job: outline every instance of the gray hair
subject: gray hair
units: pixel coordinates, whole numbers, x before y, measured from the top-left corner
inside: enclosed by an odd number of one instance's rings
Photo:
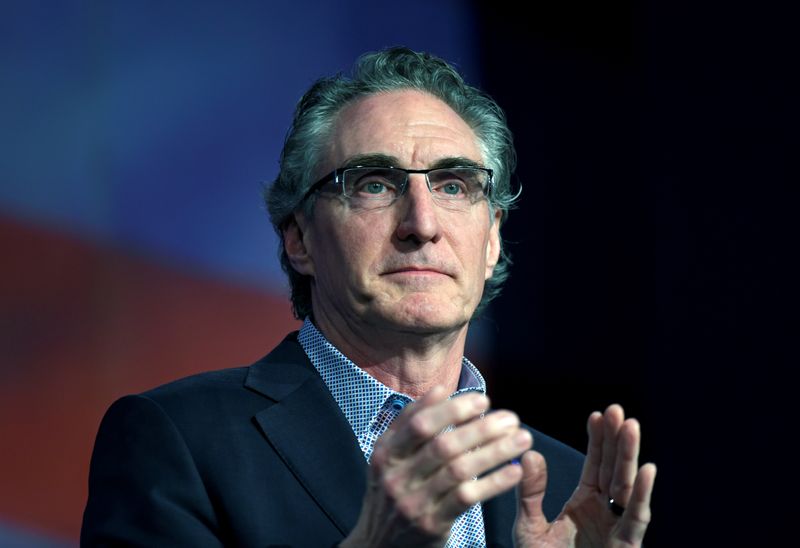
[[[317,80],[299,101],[280,156],[280,171],[275,181],[265,190],[264,197],[271,221],[279,237],[280,264],[289,277],[293,310],[296,317],[302,319],[311,314],[311,277],[298,273],[291,265],[283,244],[283,232],[295,211],[302,207],[309,217],[313,211],[314,194],[303,203],[303,197],[312,184],[319,165],[323,160],[338,116],[344,107],[356,100],[374,94],[410,89],[425,92],[440,99],[456,112],[476,134],[486,167],[493,170],[494,187],[490,207],[502,210],[501,224],[520,193],[512,191],[510,178],[517,162],[512,137],[502,110],[486,93],[465,83],[456,69],[438,57],[401,47],[395,47],[366,54],[357,59],[351,79],[340,75]],[[486,281],[482,298],[474,315],[479,314],[491,300],[497,296],[509,274],[510,259],[503,249],[501,240],[500,258],[491,278]]]

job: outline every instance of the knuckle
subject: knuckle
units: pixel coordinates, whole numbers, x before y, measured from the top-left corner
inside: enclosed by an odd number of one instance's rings
[[[457,459],[449,462],[446,466],[447,475],[458,482],[462,482],[472,478],[472,476],[463,459]]]
[[[464,507],[469,507],[477,502],[473,494],[472,483],[463,483],[453,490],[453,497],[457,504]]]
[[[422,439],[430,437],[430,429],[424,415],[418,414],[409,419],[408,427],[413,436]]]
[[[485,439],[490,437],[497,431],[501,428],[501,427],[496,419],[488,421],[486,420],[478,421],[477,428],[478,433],[480,437]]]
[[[449,399],[442,408],[443,417],[446,417],[448,423],[454,424],[462,422],[469,417],[474,407],[471,403],[472,399],[469,394]]]
[[[520,422],[518,415],[515,413],[507,410],[503,410],[493,414],[493,421],[483,421],[489,423],[484,426],[493,430],[503,430],[519,426]]]
[[[380,484],[384,492],[392,499],[399,499],[402,493],[403,487],[405,483],[399,475],[395,474],[384,474],[380,479]]]
[[[636,513],[634,519],[640,523],[646,525],[650,523],[651,519],[651,511],[649,507]]]
[[[442,435],[434,439],[431,443],[431,449],[434,456],[441,459],[447,459],[451,457],[455,454],[454,441],[450,436]]]
[[[406,519],[410,521],[414,521],[416,516],[415,515],[418,506],[415,501],[408,497],[406,497],[397,501],[395,505],[398,512]]]
[[[510,431],[505,438],[505,446],[508,451],[515,452],[519,452],[520,447],[529,447],[533,441],[530,432],[522,428],[517,427]]]
[[[613,493],[621,494],[629,492],[633,489],[633,483],[623,480],[618,480],[613,482],[610,486],[610,491]]]

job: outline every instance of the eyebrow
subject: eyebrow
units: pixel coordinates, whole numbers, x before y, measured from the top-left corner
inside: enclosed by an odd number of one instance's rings
[[[371,154],[363,154],[354,156],[347,159],[341,168],[348,168],[360,166],[389,167],[395,167],[399,165],[399,159],[393,156],[379,153],[373,153]]]
[[[478,162],[465,157],[448,157],[437,160],[431,167],[433,169],[442,168],[465,167],[484,167]]]
[[[350,157],[341,167],[342,169],[359,166],[390,167],[400,167],[401,163],[397,157],[379,153],[373,153],[371,154],[363,154]],[[480,162],[464,157],[446,157],[436,160],[430,167],[430,169],[461,167],[484,167]]]

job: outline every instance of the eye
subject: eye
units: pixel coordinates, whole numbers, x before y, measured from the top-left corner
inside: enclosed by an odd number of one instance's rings
[[[438,172],[431,182],[432,191],[438,196],[449,200],[466,198],[469,195],[467,183],[454,173],[446,172]]]
[[[369,181],[360,186],[360,191],[369,194],[381,194],[388,191],[387,187],[384,183],[377,181]]]
[[[455,182],[450,182],[445,184],[441,187],[441,191],[445,194],[455,196],[464,192],[462,186]]]
[[[346,174],[345,183],[347,187],[347,194],[353,197],[357,197],[370,199],[377,198],[390,198],[396,194],[397,190],[397,186],[392,180],[392,173],[386,171],[381,169],[365,168],[357,168],[350,171]]]

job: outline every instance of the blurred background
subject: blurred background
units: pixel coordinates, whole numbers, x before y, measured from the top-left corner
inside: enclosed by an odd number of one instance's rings
[[[114,398],[196,372],[252,363],[298,325],[291,315],[273,233],[260,200],[261,188],[276,175],[279,152],[296,100],[317,77],[348,70],[359,53],[394,45],[429,51],[454,62],[469,82],[490,92],[506,111],[517,142],[522,201],[503,229],[514,265],[504,293],[471,329],[468,354],[485,373],[495,406],[513,408],[531,425],[584,450],[587,414],[617,401],[643,423],[642,458],[659,466],[647,546],[764,546],[781,539],[781,525],[790,523],[794,433],[792,368],[798,364],[789,330],[796,236],[789,225],[796,209],[797,145],[794,34],[788,10],[771,6],[655,1],[513,3],[507,0],[378,2],[297,0],[293,2],[3,1],[0,35],[0,546],[76,546],[85,497],[89,457],[100,417]]]

